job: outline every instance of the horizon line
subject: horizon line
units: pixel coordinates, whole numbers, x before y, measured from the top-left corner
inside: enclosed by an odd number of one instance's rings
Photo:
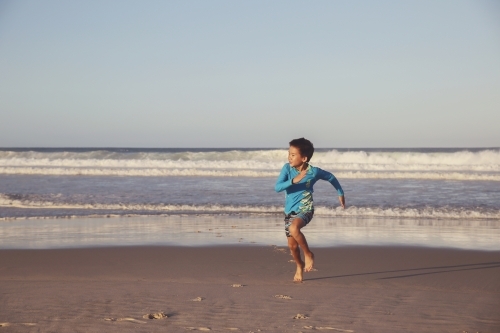
[[[13,146],[9,147],[0,147],[1,150],[10,149],[135,149],[195,149],[226,149],[230,150],[249,149],[264,149],[268,150],[275,149],[286,149],[286,147],[141,147],[119,146]],[[471,146],[467,147],[461,146],[425,146],[417,147],[419,146],[403,147],[361,147],[315,147],[315,149],[387,149],[500,149],[500,145],[496,147],[492,146]]]

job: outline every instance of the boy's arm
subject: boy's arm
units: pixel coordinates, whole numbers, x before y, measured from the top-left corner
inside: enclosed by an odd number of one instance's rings
[[[288,172],[287,164],[285,164],[282,169],[278,178],[275,185],[275,192],[279,192],[283,191],[292,185],[292,179],[289,179]]]
[[[318,167],[318,172],[317,177],[324,180],[328,181],[337,191],[339,198],[340,205],[344,208],[345,208],[345,199],[344,192],[340,184],[336,178],[332,173],[326,171],[319,168]]]
[[[336,189],[339,196],[343,196],[344,192],[340,184],[336,178],[332,173],[326,171],[319,168],[317,168],[318,170],[317,177],[320,179],[328,181],[332,186]]]

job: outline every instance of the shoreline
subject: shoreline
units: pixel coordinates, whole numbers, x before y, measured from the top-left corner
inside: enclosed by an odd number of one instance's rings
[[[1,286],[0,331],[31,332],[72,332],[82,330],[88,332],[118,332],[157,331],[178,332],[186,330],[288,332],[304,332],[323,329],[351,332],[397,332],[408,331],[431,332],[497,332],[500,328],[500,251],[485,251],[395,246],[351,246],[322,248],[314,247],[317,271],[304,274],[304,283],[293,283],[294,265],[285,246],[230,245],[195,247],[163,246],[144,246],[31,250],[0,250],[0,282]],[[169,318],[148,320],[143,315],[164,312]],[[298,314],[304,315],[308,319],[292,319]]]
[[[272,245],[286,246],[282,216],[206,215],[171,215],[165,216],[103,218],[20,220],[0,223],[0,248],[11,249],[87,248],[117,246],[182,246],[237,245],[253,244],[265,246]],[[308,242],[314,247],[330,247],[366,245],[377,246],[399,246],[404,245],[428,247],[459,248],[495,251],[500,251],[500,225],[498,221],[482,220],[393,219],[389,218],[332,218],[315,216],[314,220],[303,230]]]

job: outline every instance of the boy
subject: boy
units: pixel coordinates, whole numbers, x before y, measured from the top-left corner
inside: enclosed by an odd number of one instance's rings
[[[313,186],[317,180],[322,179],[331,183],[337,191],[342,208],[345,208],[345,202],[344,193],[338,181],[334,175],[317,167],[310,165],[309,162],[314,152],[314,148],[311,142],[303,138],[291,140],[288,157],[289,163],[285,164],[282,169],[275,186],[276,192],[286,191],[285,200],[285,230],[292,256],[298,266],[293,280],[300,283],[303,279],[303,271],[309,272],[313,269],[314,261],[314,255],[310,250],[301,229],[307,225],[311,220],[314,214],[313,199],[312,195],[313,191]],[[301,258],[300,247],[304,253],[305,264]]]

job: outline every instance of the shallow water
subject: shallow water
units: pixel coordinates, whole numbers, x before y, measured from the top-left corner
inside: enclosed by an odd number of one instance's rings
[[[145,215],[203,213],[256,213],[274,213],[278,215],[283,211],[284,194],[274,192],[275,178],[250,177],[241,179],[232,177],[126,177],[104,176],[97,177],[79,176],[0,175],[0,219],[9,218],[101,215],[114,214],[120,215],[133,214]],[[339,211],[335,189],[326,182],[318,182],[314,187],[315,214],[332,217],[390,217],[453,218],[474,217],[500,220],[500,183],[483,181],[374,179],[370,180],[347,179],[340,181],[346,193],[348,209]]]
[[[248,244],[286,246],[286,238],[284,234],[282,217],[272,216],[235,216],[193,215],[177,216],[60,219],[14,220],[1,222],[0,235],[0,249],[34,249],[120,246],[163,245],[195,246]],[[316,218],[303,230],[311,247],[330,247],[356,245],[382,245],[439,247],[496,251],[500,250],[500,222],[489,220],[454,220],[394,219],[372,218],[361,219],[347,218]]]

